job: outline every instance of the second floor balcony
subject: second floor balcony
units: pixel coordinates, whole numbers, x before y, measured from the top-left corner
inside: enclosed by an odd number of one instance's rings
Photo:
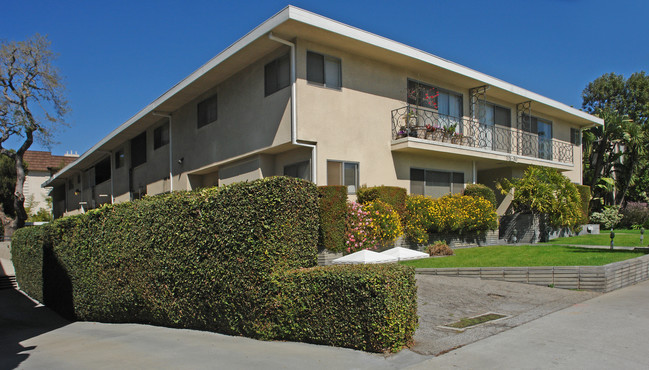
[[[567,164],[573,164],[573,144],[552,138],[550,134],[539,132],[535,133],[510,127],[485,124],[473,119],[462,117],[455,117],[441,114],[434,110],[415,106],[405,106],[392,111],[392,139],[414,138],[436,142],[443,142],[470,148],[475,148],[525,157],[535,158]]]

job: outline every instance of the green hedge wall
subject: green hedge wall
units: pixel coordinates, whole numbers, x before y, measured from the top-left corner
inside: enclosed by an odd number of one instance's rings
[[[358,203],[365,204],[376,200],[380,200],[390,205],[399,215],[403,219],[405,215],[407,191],[403,188],[390,186],[378,186],[374,187],[362,187],[357,190],[357,199]]]
[[[414,275],[414,269],[395,264],[386,265],[361,265],[331,266],[289,271],[284,276],[283,283],[284,293],[279,302],[285,315],[282,324],[284,339],[339,346],[343,346],[373,352],[396,351],[412,343],[414,333],[417,326],[417,296]]]
[[[345,231],[347,212],[347,190],[345,186],[318,186],[320,213],[319,245],[333,252],[342,252],[345,248]]]
[[[279,177],[192,192],[176,192],[103,207],[81,215],[63,218],[43,227],[25,228],[17,231],[12,248],[18,283],[27,293],[68,317],[91,321],[114,322],[136,322],[175,327],[192,328],[263,339],[303,338],[288,328],[285,310],[297,303],[281,298],[296,292],[286,292],[285,271],[315,266],[316,262],[316,244],[318,237],[318,192],[314,185],[302,180]],[[365,344],[368,349],[394,347],[390,342]],[[344,347],[363,348],[363,343],[341,342]],[[373,322],[381,318],[368,311],[366,320]],[[338,319],[351,323],[338,311]],[[347,290],[357,283],[350,281]],[[380,336],[372,340],[387,340]],[[362,285],[354,289],[360,293]]]
[[[468,196],[481,197],[487,200],[496,208],[498,207],[495,194],[493,190],[485,185],[481,184],[470,184],[466,186],[464,191],[464,195]]]

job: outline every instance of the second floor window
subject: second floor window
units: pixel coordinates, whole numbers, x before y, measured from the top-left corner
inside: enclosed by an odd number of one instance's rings
[[[482,123],[489,126],[497,125],[507,127],[511,127],[511,110],[507,108],[503,107],[487,102],[479,102],[479,109],[478,118],[481,124]]]
[[[265,92],[265,97],[290,85],[290,64],[289,55],[287,54],[276,59],[265,65],[264,74],[265,82],[264,80]]]
[[[407,87],[407,100],[408,104],[416,105],[422,107],[437,110],[440,114],[457,118],[462,117],[463,113],[462,104],[462,95],[451,91],[442,89],[413,80],[408,80]]]
[[[115,155],[114,162],[115,160],[115,168],[121,168],[124,164],[125,158],[124,149],[120,149],[116,151],[114,155]]]
[[[147,159],[146,136],[146,131],[131,140],[131,168],[133,168],[145,163],[146,163]]]
[[[217,95],[216,95],[204,100],[197,105],[197,127],[200,128],[216,120],[217,118]]]
[[[307,54],[307,81],[313,83],[319,84],[329,88],[340,89],[342,86],[341,65],[341,61],[340,59],[308,51]]]
[[[154,130],[154,149],[157,149],[169,143],[169,126],[168,124],[164,124]]]

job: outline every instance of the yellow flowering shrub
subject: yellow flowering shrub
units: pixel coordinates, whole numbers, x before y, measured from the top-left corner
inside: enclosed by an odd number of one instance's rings
[[[497,229],[497,217],[494,207],[491,202],[483,198],[454,194],[435,199],[418,195],[409,196],[406,202],[406,217],[405,224],[406,234],[409,238],[417,243],[425,243],[428,239],[428,233],[455,233],[460,234]]]
[[[368,212],[369,217],[371,218],[371,233],[375,240],[385,243],[388,243],[392,241],[403,234],[403,231],[399,215],[390,205],[380,200],[374,200],[364,205],[364,210]]]

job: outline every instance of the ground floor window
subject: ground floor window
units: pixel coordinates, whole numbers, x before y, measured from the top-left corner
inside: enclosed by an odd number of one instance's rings
[[[359,164],[355,162],[333,161],[327,161],[327,185],[342,185],[347,187],[348,194],[355,194],[358,187],[359,177]]]
[[[437,198],[450,193],[452,194],[461,193],[464,189],[464,173],[460,172],[441,171],[425,169],[410,168],[410,178],[411,182],[410,191],[411,194],[425,195],[430,197]]]
[[[311,181],[311,170],[310,161],[306,160],[308,161],[304,161],[284,166],[284,176],[294,177]]]

